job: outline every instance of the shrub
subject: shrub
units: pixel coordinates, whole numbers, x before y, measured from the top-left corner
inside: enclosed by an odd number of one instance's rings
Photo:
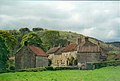
[[[44,67],[41,67],[37,68],[31,68],[25,69],[17,70],[15,71],[24,72],[36,72],[45,71],[47,69]]]
[[[53,70],[55,69],[51,66],[47,66],[49,67],[45,67],[47,71],[48,70]]]
[[[115,60],[111,61],[106,61],[97,63],[93,63],[94,66],[95,64],[95,69],[108,66],[116,66],[120,65],[120,60],[117,61]]]
[[[11,66],[10,65],[9,70],[15,70],[15,66]]]

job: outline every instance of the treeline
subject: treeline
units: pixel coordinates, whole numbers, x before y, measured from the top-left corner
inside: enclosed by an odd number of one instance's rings
[[[62,38],[64,37],[60,35],[59,31],[51,30],[49,30],[41,28],[33,28],[31,32],[30,29],[26,28],[22,28],[18,30],[9,30],[9,33],[13,35],[17,40],[18,42],[16,46],[18,46],[14,49],[17,49],[24,45],[25,43],[26,45],[26,43],[30,45],[34,45],[40,47],[44,49],[44,51],[47,51],[49,48],[57,46],[64,46],[68,44],[70,42],[66,39],[68,38]]]
[[[10,67],[11,66],[9,62],[9,57],[14,56],[14,55],[17,51],[20,48],[25,45],[34,45],[41,48],[45,51],[47,51],[49,48],[57,46],[61,46],[61,47],[66,45],[70,42],[65,38],[64,38],[60,35],[59,31],[49,30],[41,28],[33,28],[32,31],[30,29],[26,28],[22,28],[18,30],[8,30],[6,31],[0,30],[0,70],[5,70],[5,69]]]

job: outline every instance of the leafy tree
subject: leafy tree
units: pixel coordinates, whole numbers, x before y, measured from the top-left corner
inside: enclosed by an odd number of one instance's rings
[[[61,39],[63,38],[59,39],[58,40],[56,45],[57,45],[64,47],[65,46],[70,42],[66,39]]]
[[[41,31],[45,29],[41,28],[34,28],[31,30],[36,31]]]
[[[5,70],[6,68],[8,58],[10,53],[12,53],[12,49],[13,49],[17,41],[14,37],[14,36],[11,35],[11,34],[6,31],[0,30],[0,70]]]
[[[22,28],[18,30],[23,33],[27,33],[30,32],[29,28]]]
[[[8,59],[8,54],[9,52],[5,44],[5,40],[1,37],[0,38],[0,71],[3,70],[5,70],[6,66],[6,63]]]
[[[44,49],[44,45],[43,47],[42,42],[41,40],[36,33],[31,32],[23,36],[21,43],[22,47],[24,45],[34,45],[43,49]]]
[[[60,35],[59,36],[59,31],[50,31],[48,30],[44,32],[42,38],[42,40],[44,44],[47,48],[47,49],[52,47],[56,46],[57,43],[59,39]]]

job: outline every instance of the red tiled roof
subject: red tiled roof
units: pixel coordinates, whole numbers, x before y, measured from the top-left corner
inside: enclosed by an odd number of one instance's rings
[[[48,56],[41,48],[37,47],[36,47],[32,45],[33,46],[28,46],[31,50],[32,52],[38,56],[47,57]]]
[[[77,44],[72,43],[70,44],[64,48],[63,52],[66,52],[77,51]]]
[[[59,47],[52,47],[54,48],[50,48],[47,52],[47,54],[51,54],[57,52],[59,49]]]

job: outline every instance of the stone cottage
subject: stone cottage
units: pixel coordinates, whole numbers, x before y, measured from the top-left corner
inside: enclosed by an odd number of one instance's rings
[[[63,47],[54,47],[50,49],[47,51],[47,54],[49,54],[48,58],[51,62],[51,66],[60,66],[61,64],[60,63],[62,59],[61,56],[62,50],[65,48]]]
[[[70,44],[66,46],[62,52],[62,55],[64,58],[63,62],[65,66],[73,66],[77,65],[77,44],[73,43],[70,43]]]
[[[49,54],[49,57],[48,57],[51,61],[52,66],[69,66],[76,65],[75,61],[76,63],[77,61],[76,57],[77,51],[77,44],[71,44],[73,43],[70,44],[65,47],[56,47],[52,48],[49,50],[48,50],[47,54]]]
[[[85,68],[86,67],[86,63],[91,63],[103,61],[106,59],[106,56],[99,44],[100,43],[96,44],[92,42],[88,40],[90,39],[88,38],[87,36],[83,42],[81,39],[78,39],[78,45],[77,52],[77,56],[78,66],[81,67],[81,66]]]
[[[40,48],[32,45],[30,46],[24,46],[16,53],[15,58],[15,65],[16,69],[21,69],[32,68],[39,67],[48,66],[48,57],[47,59],[48,55]]]

